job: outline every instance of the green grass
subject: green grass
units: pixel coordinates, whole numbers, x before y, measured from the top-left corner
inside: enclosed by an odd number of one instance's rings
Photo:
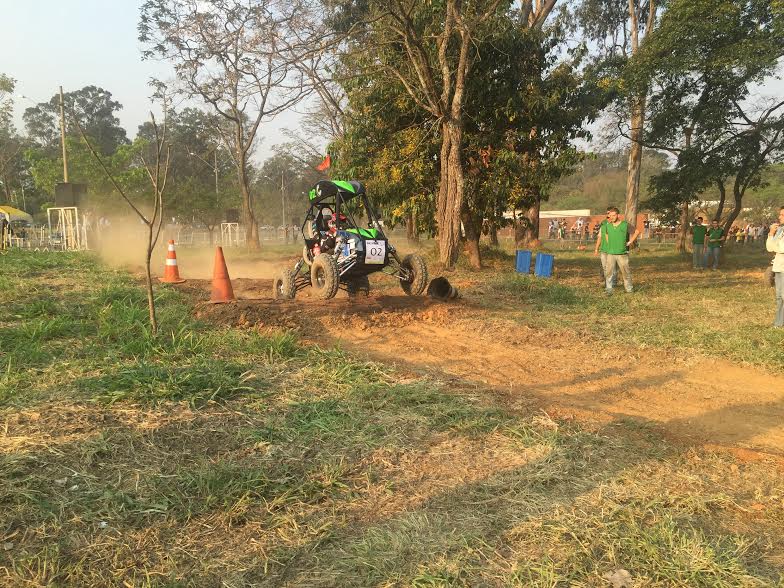
[[[503,271],[494,275],[479,293],[487,308],[508,318],[581,339],[614,346],[630,344],[642,349],[657,348],[674,349],[779,369],[784,365],[784,333],[773,329],[772,324],[775,302],[773,289],[763,283],[762,274],[769,257],[759,248],[729,251],[720,272],[695,272],[691,270],[691,261],[668,250],[644,251],[630,258],[636,292],[627,295],[619,283],[612,297],[605,296],[599,277],[599,261],[588,252],[556,252],[556,274],[552,280],[512,273],[510,262]]]
[[[776,465],[762,461],[738,465],[732,457],[675,447],[656,434],[627,423],[591,427],[497,405],[484,391],[404,376],[387,366],[359,359],[341,350],[306,346],[288,331],[223,328],[195,319],[188,299],[170,287],[157,287],[161,333],[153,338],[146,325],[146,302],[140,285],[130,276],[104,268],[89,256],[12,252],[2,258],[7,268],[0,283],[0,300],[8,310],[0,329],[0,585],[17,586],[525,586],[604,586],[603,574],[622,568],[630,571],[638,586],[773,586],[782,583],[784,491]],[[529,319],[555,332],[575,324],[587,304],[599,322],[644,308],[663,309],[665,299],[604,299],[585,290],[580,281],[544,281],[508,275],[488,286],[498,298],[525,306]],[[594,327],[582,334],[598,338],[611,336]],[[575,256],[577,272],[592,269]],[[547,318],[559,308],[563,323]],[[667,265],[665,256],[650,263]]]

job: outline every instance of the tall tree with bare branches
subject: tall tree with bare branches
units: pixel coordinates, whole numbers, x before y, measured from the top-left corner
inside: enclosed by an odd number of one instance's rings
[[[587,37],[597,42],[610,59],[627,60],[637,55],[646,40],[654,30],[664,2],[659,0],[583,0],[577,12]],[[625,134],[630,139],[625,200],[625,218],[635,223],[639,208],[641,170],[643,150],[642,140],[644,131],[648,88],[643,83],[632,93],[623,93],[623,115],[628,117],[628,130]]]
[[[371,69],[396,80],[421,110],[437,124],[440,143],[439,166],[439,188],[436,207],[440,260],[448,268],[453,266],[459,254],[465,179],[462,159],[466,82],[479,55],[476,49],[479,39],[488,33],[492,17],[499,11],[510,10],[510,0],[483,0],[475,2],[449,0],[439,3],[426,3],[416,0],[371,0],[364,2],[349,0],[332,0],[333,20],[338,26],[352,26],[353,50],[372,51]],[[521,21],[531,27],[541,27],[556,4],[556,0],[523,0],[521,7]]]
[[[718,187],[719,203],[715,219],[723,222],[727,232],[741,212],[745,192],[760,183],[765,166],[784,158],[784,101],[780,96],[762,97],[754,88],[775,76],[784,52],[784,8],[763,0],[671,0],[658,28],[643,49],[629,64],[624,80],[627,86],[648,86],[648,119],[639,142],[644,146],[669,152],[675,160],[675,166],[652,179],[653,206],[663,210],[678,210],[681,221],[680,235],[675,247],[682,252],[686,249],[689,206],[709,187]],[[727,217],[723,216],[729,191],[734,203]]]
[[[255,250],[260,247],[256,214],[253,207],[248,170],[248,159],[262,124],[297,103],[308,91],[301,72],[295,68],[298,44],[291,32],[296,29],[302,12],[299,0],[148,0],[142,5],[138,39],[147,45],[144,57],[166,59],[174,65],[179,91],[208,105],[229,123],[230,133],[221,125],[215,129],[232,153],[242,197],[242,207],[248,247]]]
[[[111,170],[85,132],[76,113],[71,114],[82,139],[110,182],[117,192],[147,228],[146,254],[145,252],[146,287],[151,333],[157,334],[158,328],[151,270],[151,258],[158,241],[163,223],[163,201],[166,188],[171,159],[171,147],[167,139],[167,128],[164,108],[164,121],[161,126],[157,125],[154,115],[150,112],[154,141],[148,148],[144,139],[137,139],[136,144],[130,147],[136,155],[150,183],[152,190],[150,207],[138,206],[130,196],[127,189],[119,179],[117,172]]]

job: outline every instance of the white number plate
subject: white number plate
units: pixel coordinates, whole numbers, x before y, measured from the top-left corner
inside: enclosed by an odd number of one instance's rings
[[[384,240],[368,240],[364,243],[366,248],[365,255],[365,264],[383,264],[385,260],[386,244]]]

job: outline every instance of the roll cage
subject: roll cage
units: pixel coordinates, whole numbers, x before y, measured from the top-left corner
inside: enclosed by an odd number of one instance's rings
[[[309,192],[310,207],[307,212],[301,229],[306,242],[310,240],[306,228],[309,223],[316,222],[318,232],[327,230],[326,221],[321,213],[325,208],[334,211],[337,230],[355,229],[361,234],[363,230],[355,220],[355,215],[363,208],[370,227],[375,234],[363,236],[376,239],[386,239],[382,226],[376,214],[367,197],[364,185],[355,181],[337,181],[321,180]]]

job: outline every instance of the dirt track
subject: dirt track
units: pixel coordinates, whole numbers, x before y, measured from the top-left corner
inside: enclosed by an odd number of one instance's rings
[[[271,301],[269,280],[235,280],[234,284],[240,303],[227,305],[199,305],[198,314],[230,325],[293,328],[307,340],[332,343],[375,360],[395,364],[399,369],[429,375],[457,387],[479,388],[496,395],[498,401],[513,407],[540,408],[554,414],[599,423],[630,419],[644,427],[654,427],[684,443],[722,447],[752,459],[757,451],[784,458],[784,388],[780,380],[763,370],[695,356],[684,357],[662,351],[644,351],[626,347],[615,351],[572,340],[563,343],[549,333],[494,318],[489,320],[486,312],[468,297],[451,303],[441,303],[423,298],[410,298],[391,290],[350,301],[342,291],[336,299],[326,302],[299,295],[295,301]],[[188,289],[198,298],[205,300],[208,282],[191,281]]]

